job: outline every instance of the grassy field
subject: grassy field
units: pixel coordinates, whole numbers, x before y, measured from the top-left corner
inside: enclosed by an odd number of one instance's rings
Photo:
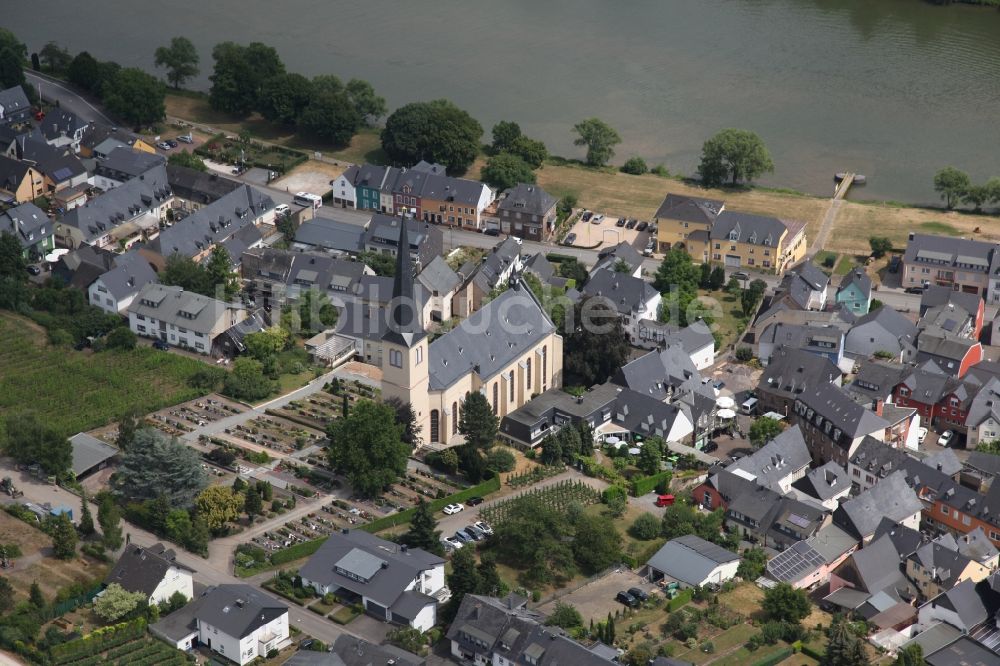
[[[148,412],[197,397],[205,392],[187,386],[187,379],[205,364],[178,354],[163,353],[144,346],[128,352],[79,352],[47,345],[45,331],[23,318],[4,312],[0,316],[0,415],[21,411],[33,411],[41,421],[68,435],[104,424],[117,418],[130,408]]]
[[[966,237],[987,241],[1000,241],[1000,217],[950,211],[845,202],[840,211],[833,231],[827,244],[829,249],[858,254],[869,254],[868,238],[873,235],[888,236],[896,249],[905,247],[908,233],[912,232]]]
[[[718,304],[720,312],[714,313],[713,332],[717,332],[722,336],[721,349],[724,349],[738,339],[742,328],[745,329],[745,323],[742,308],[736,297],[724,291],[712,291],[699,289],[698,294],[704,305],[708,305],[710,310],[714,310],[714,305]]]

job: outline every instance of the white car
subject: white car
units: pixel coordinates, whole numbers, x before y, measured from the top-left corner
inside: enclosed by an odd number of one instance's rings
[[[464,543],[461,542],[454,538],[450,537],[442,537],[440,540],[444,547],[446,552],[449,552],[457,550],[463,547]]]
[[[451,504],[444,507],[443,512],[447,515],[452,515],[456,514],[460,512],[465,508],[463,504],[459,503]]]
[[[471,525],[488,536],[492,536],[493,532],[492,528],[486,523],[482,521],[478,521]]]
[[[275,208],[275,214],[278,216],[286,216],[290,213],[290,209],[289,205],[285,204],[278,204]]]
[[[928,429],[924,427],[918,427],[918,442],[922,444],[925,440],[928,433]]]
[[[952,440],[954,436],[954,432],[952,430],[948,430],[940,434],[938,440],[938,444],[943,447],[947,447]]]

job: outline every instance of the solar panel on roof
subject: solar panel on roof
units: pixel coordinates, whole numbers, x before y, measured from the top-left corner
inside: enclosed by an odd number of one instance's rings
[[[804,575],[823,565],[825,561],[821,555],[806,542],[798,542],[788,549],[780,553],[767,563],[767,569],[770,574],[779,581],[792,582],[799,579]]]
[[[72,171],[68,168],[61,168],[57,170],[53,174],[57,180],[64,180],[70,178],[72,175]]]
[[[789,522],[790,522],[797,526],[804,528],[808,527],[811,522],[807,519],[797,514],[790,514],[789,518]]]

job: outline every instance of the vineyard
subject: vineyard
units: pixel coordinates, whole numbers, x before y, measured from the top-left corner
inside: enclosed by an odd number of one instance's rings
[[[130,351],[113,351],[90,353],[45,345],[45,332],[34,330],[30,324],[6,314],[0,314],[0,413],[11,413],[29,405],[41,421],[67,436],[108,423],[133,408],[145,412],[198,397],[205,392],[188,386],[187,379],[206,366],[200,361],[143,347]]]
[[[538,502],[564,513],[571,504],[589,505],[599,503],[602,499],[599,491],[583,482],[566,480],[545,488],[533,489],[515,496],[499,501],[481,510],[480,514],[487,523],[493,526],[501,525],[511,510],[517,503],[529,501]]]
[[[147,636],[145,622],[140,620],[113,626],[65,644],[59,645],[52,649],[51,663],[57,666],[161,666],[181,666],[191,663],[189,657],[182,652],[166,644]]]

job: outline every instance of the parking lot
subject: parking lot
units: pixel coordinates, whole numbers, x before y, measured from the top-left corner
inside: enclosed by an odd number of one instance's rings
[[[632,571],[624,567],[619,570],[612,571],[574,591],[538,607],[540,612],[547,615],[554,611],[556,601],[572,605],[582,614],[585,626],[590,620],[599,621],[606,619],[609,612],[613,613],[625,607],[614,598],[618,592],[636,587],[651,595],[660,593],[654,584],[648,582]]]
[[[622,242],[628,243],[642,254],[651,236],[650,226],[648,221],[626,219],[622,226],[618,226],[619,217],[608,213],[597,213],[585,210],[583,214],[576,222],[569,233],[576,235],[572,245],[580,247],[591,247],[598,245],[598,249],[611,248]],[[594,219],[600,217],[599,223],[594,224]],[[643,232],[637,229],[645,224]],[[588,221],[583,219],[588,217],[588,213],[592,214]]]

